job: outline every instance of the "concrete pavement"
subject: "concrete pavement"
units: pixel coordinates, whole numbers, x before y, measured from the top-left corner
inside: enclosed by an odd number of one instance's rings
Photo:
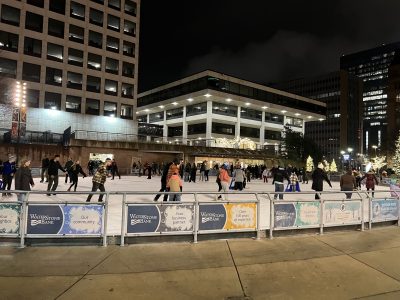
[[[322,236],[316,235],[306,235],[257,240],[244,239],[205,241],[197,244],[183,243],[140,244],[123,247],[111,246],[105,248],[89,246],[69,247],[65,246],[49,247],[29,247],[23,249],[0,247],[0,299],[182,299],[364,299],[400,299],[400,227],[391,226],[378,228],[366,232],[352,231],[330,233]]]

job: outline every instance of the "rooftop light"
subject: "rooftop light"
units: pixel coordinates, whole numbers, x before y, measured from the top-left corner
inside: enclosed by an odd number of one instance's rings
[[[179,104],[177,102],[173,102],[172,105],[176,105],[175,106]]]
[[[212,96],[211,95],[207,93],[208,94],[203,95],[208,98]]]
[[[233,100],[229,98],[226,99],[227,102],[231,102]]]
[[[252,104],[248,102],[244,104],[246,105],[247,106],[248,106]]]
[[[311,116],[306,117],[309,119],[310,119],[313,117]]]
[[[187,99],[188,102],[192,102],[193,100],[193,98],[191,98]]]
[[[302,114],[298,113],[295,113],[295,116],[300,116]]]
[[[288,112],[285,110],[280,111],[283,113],[284,113]]]
[[[164,107],[164,105],[157,106],[160,108],[163,109]]]
[[[265,109],[269,108],[266,106],[261,107],[264,109]]]

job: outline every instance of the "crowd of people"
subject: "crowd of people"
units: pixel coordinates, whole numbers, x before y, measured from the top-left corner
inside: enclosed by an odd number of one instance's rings
[[[210,180],[210,173],[215,176],[217,195],[217,199],[227,199],[229,190],[243,191],[251,180],[260,180],[264,183],[270,182],[274,185],[275,199],[283,199],[284,192],[301,192],[301,184],[308,184],[309,178],[312,178],[312,189],[316,192],[315,199],[320,199],[320,194],[323,190],[324,181],[332,188],[332,184],[321,162],[312,172],[307,172],[305,168],[298,168],[289,164],[285,167],[276,165],[269,169],[266,165],[253,165],[245,166],[239,162],[231,163],[215,164],[210,170],[210,164],[207,160],[200,163],[186,163],[176,158],[170,162],[166,163],[144,163],[138,162],[133,164],[132,169],[139,169],[138,176],[147,174],[149,180],[154,175],[161,176],[161,188],[153,201],[157,201],[163,195],[163,201],[180,201],[184,183]],[[63,166],[60,162],[60,155],[55,155],[51,159],[45,156],[42,160],[40,182],[47,183],[47,195],[55,195],[58,187],[60,171],[65,174],[65,184],[69,183],[68,192],[77,191],[79,175],[84,177],[92,176],[92,192],[100,191],[104,193],[106,180],[109,176],[113,181],[116,176],[121,179],[116,160],[108,158],[103,162],[90,160],[87,166],[88,170],[88,176],[84,171],[79,161],[68,158]],[[9,159],[0,165],[0,170],[2,177],[0,184],[2,190],[11,190],[13,180],[15,180],[15,189],[29,191],[34,184],[30,168],[30,159],[21,159],[18,169],[16,165],[16,157],[9,154]],[[361,189],[361,183],[365,184],[367,191],[374,195],[375,186],[379,183],[376,172],[372,169],[364,173],[355,169],[349,169],[340,178],[340,189],[345,192],[347,199],[351,198],[353,192]],[[11,196],[11,193],[5,192],[2,197]],[[91,201],[92,194],[88,195],[87,201]],[[99,195],[99,201],[102,201],[103,195]],[[22,200],[22,194],[17,199]],[[387,176],[383,172],[380,176]]]

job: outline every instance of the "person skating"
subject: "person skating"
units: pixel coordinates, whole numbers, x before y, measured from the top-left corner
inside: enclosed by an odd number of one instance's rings
[[[180,177],[178,172],[174,171],[174,172],[167,182],[167,190],[173,194],[169,194],[169,197],[170,201],[181,201],[181,194],[178,192],[182,192],[182,182],[181,177]]]
[[[290,181],[290,179],[284,168],[277,166],[274,170],[273,175],[273,179],[272,184],[274,184],[275,188],[275,192],[279,192],[280,193],[279,195],[277,194],[274,195],[274,199],[277,199],[279,196],[279,199],[283,199],[283,195],[282,192],[284,192],[284,179],[286,179],[289,183]]]
[[[168,191],[167,187],[167,183],[172,174],[173,173],[170,173],[170,167],[175,164],[175,168],[172,168],[175,170],[179,170],[177,165],[179,162],[177,158],[176,157],[173,161],[168,163],[164,165],[164,167],[161,178],[161,189],[160,189],[158,194],[155,196],[154,201],[158,201],[162,194],[159,192],[164,192]],[[168,197],[168,195],[166,194],[164,194],[163,202],[167,201]],[[171,168],[171,172],[172,172],[172,169]]]
[[[65,169],[63,169],[59,162],[60,156],[61,155],[55,155],[53,159],[50,160],[48,171],[49,182],[48,183],[47,191],[52,191],[54,192],[57,188],[59,179],[58,170],[60,170],[66,173]],[[47,195],[48,196],[52,195],[49,192]],[[52,194],[54,195],[56,195],[57,194]]]
[[[237,190],[242,191],[243,189],[243,185],[244,177],[245,177],[240,165],[237,165],[236,168],[233,173],[234,182],[234,190]]]
[[[372,190],[372,197],[374,197],[375,184],[378,184],[378,181],[376,177],[375,173],[373,169],[372,169],[366,173],[361,179],[360,182],[366,178],[366,185],[367,191]]]
[[[66,172],[65,175],[65,183],[69,182],[68,181],[69,175],[69,170],[72,166],[74,163],[72,159],[73,158],[68,158],[68,160],[65,164],[64,168]],[[72,179],[70,177],[70,183],[72,183]]]
[[[217,163],[214,167],[214,168],[216,171],[216,182],[218,186],[218,191],[219,193],[222,189],[221,180],[219,176],[220,174],[220,169]]]
[[[209,181],[209,173],[210,169],[208,161],[203,162],[205,163],[205,172],[204,170],[205,181]]]
[[[74,192],[76,192],[78,181],[79,174],[82,174],[84,179],[87,176],[80,165],[80,161],[78,159],[71,167],[69,171],[69,176],[72,181],[72,183],[68,189],[67,191],[71,191],[71,188],[74,187]]]
[[[48,173],[49,161],[49,157],[48,159],[46,155],[42,160],[41,169],[41,181],[39,182],[43,183],[46,176],[46,182],[48,182]]]
[[[352,191],[357,188],[356,178],[353,176],[351,168],[346,171],[346,174],[342,175],[340,179],[340,185],[341,191]],[[349,199],[352,197],[352,192],[348,193],[344,193],[346,194],[346,198]]]
[[[104,185],[106,181],[107,176],[109,176],[107,170],[107,166],[108,168],[111,164],[111,159],[107,158],[104,164],[101,164],[97,169],[92,179],[92,192],[96,192],[98,190],[102,191],[100,192],[105,192],[105,188]],[[89,194],[87,198],[86,202],[90,202],[91,198],[92,198],[93,194]],[[98,202],[102,202],[103,196],[103,194],[99,194]]]
[[[11,188],[12,182],[16,171],[15,156],[10,156],[8,161],[7,161],[3,163],[2,174],[3,183],[2,190],[6,190],[7,188],[8,192]],[[2,193],[2,196],[11,196],[11,193]]]
[[[331,183],[327,175],[323,169],[324,167],[322,163],[320,162],[317,167],[312,174],[312,178],[313,182],[312,185],[312,189],[317,192],[315,195],[315,199],[320,199],[320,193],[317,193],[323,191],[323,181],[325,180],[329,185],[332,189],[332,187]]]
[[[229,186],[231,178],[229,177],[228,172],[228,165],[224,164],[221,167],[219,177],[220,179],[223,192],[226,193],[229,191]],[[228,198],[227,194],[225,194],[225,200],[229,199]],[[220,195],[219,194],[218,199],[222,199],[222,195]]]
[[[19,169],[16,171],[15,176],[15,190],[24,191],[29,191],[31,190],[31,186],[34,187],[34,183],[33,178],[31,172],[30,165],[31,161],[28,159],[22,159],[21,162]],[[18,193],[17,198],[19,202],[23,202],[26,197],[26,194],[22,193]]]
[[[264,184],[265,183],[268,183],[268,170],[266,167],[263,171],[262,175],[263,179]]]
[[[121,177],[118,170],[118,166],[114,158],[112,161],[111,167],[112,175],[112,179],[110,180],[114,180],[115,175],[116,175],[120,178],[118,179],[121,179]]]
[[[193,165],[191,169],[190,179],[189,182],[193,182],[195,183],[196,181],[197,167],[195,163],[193,163]]]

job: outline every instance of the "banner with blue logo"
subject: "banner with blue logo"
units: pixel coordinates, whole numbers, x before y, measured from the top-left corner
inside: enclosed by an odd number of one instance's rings
[[[373,199],[372,202],[372,221],[375,222],[380,222],[393,220],[397,220],[399,217],[399,204],[397,199]]]
[[[104,207],[101,205],[81,205],[77,204],[71,205],[51,205],[29,204],[27,216],[27,234],[38,235],[62,235],[66,236],[71,235],[102,235],[103,219],[103,211]]]
[[[7,204],[3,203],[5,204],[0,204],[0,234],[11,235],[19,234],[20,226],[20,220],[21,204],[17,203],[9,203]]]
[[[300,227],[307,227],[311,226],[314,227],[318,227],[320,223],[320,202],[316,202],[302,202],[290,203],[274,204],[274,224],[275,228]]]

